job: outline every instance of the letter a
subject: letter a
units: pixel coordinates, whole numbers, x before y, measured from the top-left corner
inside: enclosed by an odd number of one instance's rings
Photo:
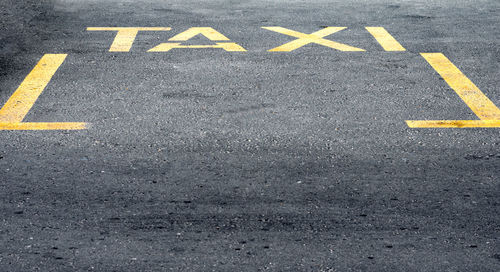
[[[202,35],[212,41],[229,41],[229,39],[222,34],[210,27],[192,27],[185,31],[176,35],[168,40],[170,41],[174,41],[174,43],[162,43],[151,49],[147,52],[167,52],[175,48],[192,48],[196,49],[205,48],[220,48],[230,52],[239,51],[247,51],[242,47],[236,43],[228,42],[218,42],[214,45],[181,45],[181,43],[176,43],[175,41],[183,42],[193,38],[198,35]]]

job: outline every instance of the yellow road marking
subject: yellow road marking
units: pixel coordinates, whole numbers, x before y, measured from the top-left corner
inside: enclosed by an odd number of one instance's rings
[[[150,52],[167,52],[174,48],[189,48],[193,49],[212,48],[219,48],[227,51],[234,52],[236,51],[241,52],[247,51],[242,47],[236,43],[228,42],[217,42],[216,45],[181,45],[181,43],[163,43],[147,51]],[[214,29],[210,27],[193,27],[181,33],[180,33],[169,39],[169,41],[187,41],[192,38],[198,35],[203,35],[208,39],[212,41],[229,41],[229,39],[222,34],[218,32]]]
[[[308,34],[303,33],[281,27],[262,27],[262,28],[290,36],[298,38],[298,39],[287,43],[275,48],[268,50],[270,52],[287,52],[292,51],[301,47],[308,44],[313,43],[321,45],[342,51],[366,51],[363,49],[354,47],[344,44],[324,39],[322,38],[324,37],[340,31],[346,29],[346,27],[327,27],[318,31]]]
[[[67,56],[66,54],[45,54],[40,60],[30,73],[26,77],[19,87],[0,110],[0,130],[38,130],[59,129],[63,130],[78,129],[86,129],[86,123],[21,123],[49,82],[57,70],[64,61]]]
[[[426,60],[441,76],[447,83],[459,96],[467,105],[481,120],[431,120],[407,121],[408,126],[415,128],[419,127],[423,128],[442,127],[500,127],[500,109],[471,81],[445,56],[440,53],[420,53]]]
[[[385,28],[381,27],[365,27],[365,28],[377,41],[383,48],[386,51],[406,51],[406,50],[395,38],[390,35]]]
[[[411,128],[491,128],[500,127],[500,120],[423,120],[421,121],[406,121],[407,125]]]
[[[48,54],[43,56],[36,66],[33,69],[6,103],[0,111],[0,122],[21,122],[29,111],[52,77],[59,67],[64,61],[67,55],[65,54]]]
[[[237,51],[242,52],[246,51],[244,48],[239,45],[235,43],[216,43],[216,45],[182,45],[179,43],[163,43],[147,51],[148,52],[167,52],[174,48],[190,48],[194,49],[213,48],[217,48],[224,49],[224,50],[232,52]]]
[[[168,40],[171,41],[186,41],[192,38],[197,35],[202,35],[209,39],[209,40],[216,41],[229,41],[229,39],[225,36],[214,29],[210,27],[192,27],[185,31],[176,35]]]
[[[33,123],[29,122],[23,123],[6,123],[0,122],[0,130],[82,130],[87,128],[89,124],[85,123],[71,122],[70,123],[64,122],[44,123],[42,122]]]
[[[117,31],[115,38],[108,52],[129,52],[132,46],[139,31],[168,31],[172,29],[169,27],[88,27],[86,31]]]
[[[448,84],[481,120],[500,120],[500,111],[491,100],[487,98],[477,86],[472,82],[445,56],[440,53],[422,53],[422,55],[429,63],[442,77]]]

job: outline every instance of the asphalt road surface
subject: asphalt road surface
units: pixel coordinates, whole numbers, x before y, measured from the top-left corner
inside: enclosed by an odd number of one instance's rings
[[[208,1],[0,0],[0,116],[0,271],[500,271],[500,110],[494,105],[500,105],[500,2],[496,0],[406,0]],[[132,27],[161,27],[135,31]]]

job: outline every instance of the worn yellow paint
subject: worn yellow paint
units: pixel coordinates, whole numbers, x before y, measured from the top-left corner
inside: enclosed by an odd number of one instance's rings
[[[49,122],[51,123],[43,122],[39,122],[33,123],[35,122],[12,123],[8,123],[0,122],[0,130],[82,130],[88,128],[88,123],[70,122]]]
[[[500,127],[500,109],[470,80],[445,56],[441,53],[420,53],[426,60],[441,76],[447,83],[459,96],[467,105],[481,120],[431,120],[407,121],[408,126],[415,128],[419,127],[424,128],[428,128],[439,127],[443,128],[456,127]]]
[[[202,35],[209,39],[209,40],[216,41],[229,41],[229,39],[225,36],[214,29],[210,27],[192,27],[185,31],[176,35],[168,40],[171,41],[186,41],[196,36],[197,35]]]
[[[500,120],[422,120],[418,121],[406,121],[407,125],[411,128],[492,128],[496,128],[500,127]]]
[[[381,27],[365,27],[365,28],[377,41],[383,48],[386,51],[406,51],[406,49],[392,36],[390,34],[385,28]]]
[[[287,52],[295,50],[303,46],[308,44],[313,43],[321,45],[342,51],[366,51],[363,49],[354,47],[344,44],[324,39],[322,38],[324,37],[340,31],[346,29],[346,27],[327,27],[318,31],[308,34],[303,33],[281,27],[263,27],[261,28],[297,38],[299,38],[295,40],[287,43],[267,51],[272,52]]]
[[[163,43],[147,51],[150,52],[167,52],[174,48],[189,48],[194,49],[213,48],[217,48],[232,52],[235,51],[239,51],[241,52],[246,51],[244,48],[239,45],[235,43],[216,43],[216,45],[182,45],[179,43]]]
[[[0,130],[42,130],[57,129],[65,130],[86,129],[86,123],[22,123],[23,119],[28,113],[55,73],[67,56],[66,54],[45,54],[40,60],[34,68],[26,77],[14,93],[0,110]]]
[[[139,31],[168,31],[172,29],[169,27],[88,27],[86,31],[117,31],[115,38],[108,52],[129,52],[134,42]]]

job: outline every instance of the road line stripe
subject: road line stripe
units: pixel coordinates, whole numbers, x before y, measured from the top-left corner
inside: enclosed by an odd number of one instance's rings
[[[496,128],[500,127],[500,120],[422,120],[420,121],[406,121],[407,125],[411,128]]]
[[[67,55],[65,54],[45,54],[34,68],[27,76],[18,88],[5,104],[0,110],[0,122],[15,123],[21,122],[32,107],[57,70],[64,61]]]
[[[377,41],[383,48],[386,51],[406,51],[406,49],[384,28],[382,27],[365,27],[365,28]]]
[[[485,96],[483,92],[460,71],[447,57],[440,53],[420,53],[426,60],[441,76],[447,83],[460,97],[475,114],[482,120],[500,120],[500,111],[492,101]]]
[[[82,130],[88,128],[88,123],[72,122],[38,122],[12,123],[0,122],[0,130]]]
[[[468,78],[445,56],[441,53],[420,53],[433,68],[459,96],[467,105],[481,120],[406,120],[407,125],[412,128],[500,128],[500,109]]]
[[[0,110],[0,130],[80,130],[88,128],[88,124],[79,122],[58,122],[50,123],[42,122],[38,123],[22,122],[25,117],[52,78],[55,73],[62,64],[66,58],[68,54],[45,54],[40,60],[30,73],[26,77],[14,93]]]

